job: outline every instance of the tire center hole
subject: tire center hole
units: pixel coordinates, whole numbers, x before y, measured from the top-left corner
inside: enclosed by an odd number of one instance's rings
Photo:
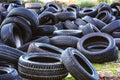
[[[5,74],[7,74],[7,72],[2,70],[0,70],[0,75]]]
[[[58,62],[60,61],[54,58],[44,57],[33,57],[31,58],[27,59],[34,62],[47,63],[53,63]]]
[[[79,63],[86,71],[92,75],[93,74],[92,71],[88,65],[83,59],[78,56],[79,55],[74,54],[75,57]]]

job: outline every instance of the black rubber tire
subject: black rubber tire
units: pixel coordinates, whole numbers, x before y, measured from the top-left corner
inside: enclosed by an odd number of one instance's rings
[[[108,11],[102,11],[96,15],[96,19],[97,18],[108,24],[109,23],[111,22],[113,17],[112,16]]]
[[[61,12],[62,10],[61,4],[60,6],[59,4],[52,2],[47,2],[45,6],[44,5],[44,9],[51,7],[55,8],[57,12]]]
[[[96,26],[97,26],[95,21],[94,21],[92,17],[88,16],[86,16],[81,19],[85,21],[85,22],[90,23]]]
[[[87,79],[92,80],[98,80],[99,78],[98,73],[97,72],[87,58],[83,55],[82,54],[82,53],[77,50],[73,48],[68,48],[62,53],[61,57],[64,64],[67,69],[73,77],[77,80],[89,80]]]
[[[10,24],[4,24],[6,25],[2,26],[1,30],[1,34],[0,35],[1,35],[1,39],[3,42],[4,43],[8,45],[16,48],[17,47],[20,47],[23,43],[23,39],[21,33],[21,32],[16,24],[12,23],[8,23]],[[20,43],[19,46],[17,46],[17,43],[16,36],[20,37],[19,38]]]
[[[38,18],[39,22],[39,25],[55,25],[57,23],[57,19],[55,15],[51,12],[45,11],[46,12],[41,12],[43,13],[39,14]]]
[[[14,68],[14,65],[6,61],[4,61],[0,60],[0,67],[5,67]]]
[[[103,21],[96,18],[93,18],[94,22],[95,20],[96,26],[100,31],[105,25],[107,25],[107,24],[103,22]]]
[[[78,37],[70,36],[55,36],[51,38],[50,39],[50,43],[56,46],[61,47],[76,47],[77,43],[79,40],[79,38]]]
[[[0,80],[16,80],[18,78],[18,74],[17,70],[13,69],[15,68],[4,67],[0,67],[0,71],[1,75],[0,76]]]
[[[35,42],[45,43],[49,44],[50,42],[49,37],[45,36],[43,37],[41,37],[34,40],[26,43],[20,47],[18,49],[24,52],[27,52],[29,45],[33,42]]]
[[[117,20],[113,21],[102,28],[101,31],[107,33],[111,33],[116,30],[119,29],[120,29],[120,20]],[[117,25],[116,26],[116,24],[117,24]]]
[[[79,18],[77,18],[74,22],[75,24],[79,26],[84,25],[86,25],[88,23],[83,20]]]
[[[2,14],[0,12],[0,26],[3,20]]]
[[[76,11],[80,11],[80,7],[78,5],[74,4],[71,4],[67,6],[70,7],[76,10]]]
[[[23,42],[24,40],[24,43],[30,40],[32,36],[32,32],[30,28],[30,26],[26,20],[20,17],[8,17],[5,19],[4,20],[1,25],[1,27],[6,24],[10,23],[14,23],[18,26],[16,27],[19,27],[20,32],[21,31]]]
[[[65,28],[68,29],[78,29],[78,26],[71,21],[70,20],[66,20],[64,23]]]
[[[54,54],[46,54],[48,53],[44,54],[34,53],[35,54],[30,54],[21,56],[19,59],[18,68],[20,75],[24,78],[30,79],[33,80],[61,80],[66,77],[68,73],[65,67],[62,62],[61,58],[60,58]]]
[[[100,31],[97,27],[90,23],[87,24],[83,26],[80,26],[80,27],[82,31],[83,35],[90,34],[88,33],[100,32]]]
[[[30,44],[27,52],[29,53],[33,53],[38,52],[38,53],[47,52],[58,54],[61,54],[63,50],[64,49],[61,49],[57,47],[50,44],[42,43],[35,42]]]
[[[116,45],[120,51],[120,38],[114,38]]]
[[[58,30],[56,26],[52,25],[42,25],[38,26],[38,28],[36,30],[35,35],[38,36],[45,36],[52,35],[54,31]]]
[[[77,17],[75,13],[73,12],[58,12],[60,13],[56,13],[55,16],[57,17],[58,21],[62,21],[71,20],[75,20]]]
[[[103,11],[107,11],[111,14],[113,14],[112,7],[111,9],[110,5],[104,2],[102,4],[101,2],[99,6],[98,4],[98,13],[102,12]]]
[[[97,14],[97,9],[95,8],[83,8],[83,9],[79,11],[78,16],[80,18],[84,17],[85,16],[95,17]]]
[[[25,53],[17,49],[4,45],[0,45],[0,57],[1,59],[10,63],[14,65],[16,69],[18,66],[18,60],[20,56],[25,54]]]
[[[63,10],[63,12],[75,12],[76,14],[76,9],[75,9],[71,7],[65,7]]]
[[[7,9],[7,12],[10,12],[13,8],[17,8],[22,6],[14,3],[10,3]]]
[[[118,59],[118,49],[115,44],[115,42],[111,36],[105,33],[91,33],[86,35],[80,39],[77,45],[78,50],[90,60],[91,62],[96,63],[102,63],[106,62],[115,61]],[[91,50],[87,50],[86,46],[87,47],[92,45],[89,45],[93,43],[95,44],[98,43],[107,44],[107,47],[104,48],[100,50],[96,47],[96,50],[92,51]]]
[[[57,30],[62,30],[64,27],[64,23],[59,21],[57,24],[54,25],[59,29]]]
[[[53,7],[49,7],[45,9],[44,12],[47,11],[54,13],[57,13],[57,9]]]
[[[29,3],[25,3],[25,8],[30,9],[40,9],[42,7],[40,3],[38,2],[33,2],[31,3],[30,1]]]
[[[53,35],[58,36],[70,36],[81,37],[82,33],[82,30],[57,30],[53,32]]]
[[[32,31],[34,31],[37,27],[39,24],[39,23],[38,19],[36,15],[30,11],[22,7],[17,7],[19,8],[15,8],[10,11],[7,16],[8,17],[19,16],[24,18],[29,21],[29,22],[31,26],[30,26]]]
[[[120,12],[118,6],[120,6],[120,2],[113,2],[110,6],[112,9],[114,14],[112,15],[116,16],[116,19],[118,17]],[[115,9],[115,14],[114,12]]]
[[[115,31],[110,35],[114,38],[120,38],[120,31]]]

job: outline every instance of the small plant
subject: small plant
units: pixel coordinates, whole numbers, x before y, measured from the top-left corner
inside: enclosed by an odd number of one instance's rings
[[[78,4],[81,8],[86,7],[94,7],[96,4],[93,2],[86,0],[78,0]]]

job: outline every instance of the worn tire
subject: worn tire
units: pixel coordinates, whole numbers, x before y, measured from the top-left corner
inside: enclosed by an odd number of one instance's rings
[[[39,52],[37,53],[48,52],[57,54],[61,54],[63,50],[55,46],[49,44],[43,43],[33,42],[35,43],[32,43],[30,44],[28,49],[28,53],[32,53]]]
[[[12,63],[17,69],[18,64],[18,60],[20,56],[25,54],[25,53],[21,51],[11,47],[4,45],[0,45],[0,58],[5,61],[9,61],[7,62]],[[7,55],[7,56],[6,57],[6,55]]]
[[[19,59],[18,68],[20,75],[24,78],[35,80],[61,80],[66,77],[68,73],[62,62],[62,60],[57,56],[53,54],[47,54],[43,53],[45,54],[33,53],[35,54],[30,54],[21,56]]]
[[[0,71],[1,75],[0,76],[0,80],[16,80],[18,78],[18,74],[17,70],[13,69],[15,68],[4,67],[0,67]]]
[[[82,53],[77,50],[73,48],[68,48],[62,53],[61,57],[64,64],[67,69],[73,77],[77,80],[89,80],[87,79],[92,80],[98,80],[99,78],[98,74],[92,65],[87,58],[83,55],[82,54]]]
[[[36,15],[30,11],[22,7],[18,7],[20,8],[15,8],[11,10],[7,16],[7,17],[11,17],[18,16],[22,17],[29,21],[29,24],[32,26],[30,26],[32,31],[34,31],[37,27],[39,24],[39,23],[38,19]]]
[[[5,25],[5,24],[14,23],[18,26],[16,27],[19,27],[19,31],[21,31],[21,33],[24,43],[30,40],[32,36],[32,32],[30,28],[30,26],[26,20],[20,17],[8,17],[5,19],[4,20],[1,25],[1,27]]]
[[[53,35],[58,36],[70,36],[81,37],[82,33],[82,30],[57,30],[53,32]]]
[[[23,43],[23,39],[21,33],[21,32],[16,24],[12,23],[8,23],[10,24],[7,24],[3,26],[2,25],[1,31],[1,35],[0,33],[1,37],[1,40],[6,44],[13,47],[20,47]],[[19,39],[19,41],[17,40]],[[18,39],[17,38],[18,36]]]
[[[80,39],[77,45],[77,47],[81,53],[87,57],[91,62],[98,63],[102,63],[106,62],[115,61],[118,59],[118,49],[115,44],[115,42],[111,36],[105,33],[92,33],[88,34],[81,38],[81,41]],[[92,45],[90,44],[96,44],[99,43],[107,45],[107,47],[103,47],[102,49],[99,49],[99,47],[96,47],[94,51],[89,50],[86,48]]]
[[[51,38],[50,39],[51,44],[52,44],[59,47],[76,47],[77,43],[79,39],[79,38],[72,36],[55,36]]]

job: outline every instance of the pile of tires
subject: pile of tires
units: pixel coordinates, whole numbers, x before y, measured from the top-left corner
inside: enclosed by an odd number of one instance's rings
[[[6,2],[0,3],[0,10],[0,80],[23,80],[27,79],[34,80],[61,80],[65,78],[69,73],[77,80],[99,80],[99,75],[91,63],[102,63],[114,61],[118,61],[118,51],[120,48],[120,9],[117,7],[120,6],[120,2],[116,2],[109,5],[109,4],[105,3],[101,3],[97,6],[92,8],[80,8],[78,5],[74,4],[69,5],[63,8],[62,6],[56,3],[50,2],[46,3],[44,6],[39,3],[26,3],[24,7],[21,5],[21,1],[17,0],[9,3],[4,3]]]

